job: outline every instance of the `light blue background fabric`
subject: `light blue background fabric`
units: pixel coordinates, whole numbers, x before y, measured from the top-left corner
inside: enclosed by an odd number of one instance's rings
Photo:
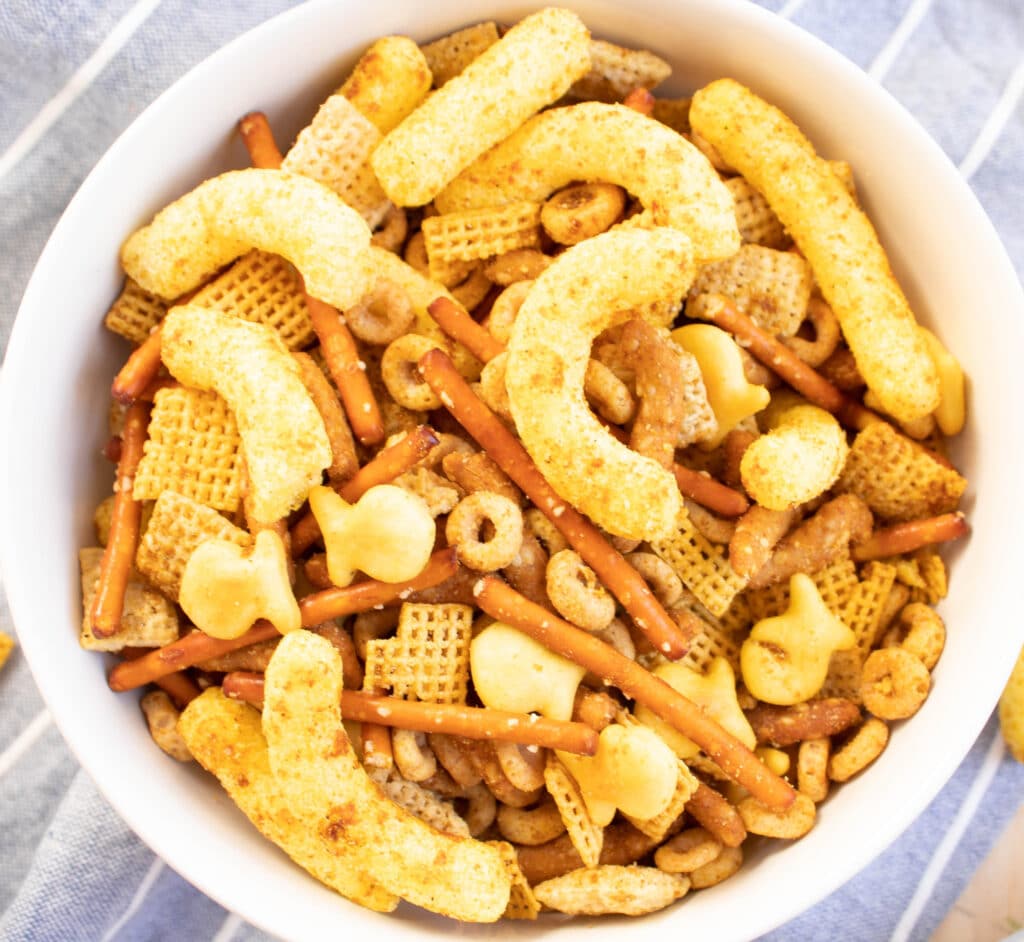
[[[0,178],[0,350],[6,346],[19,300],[42,246],[70,198],[99,157],[137,114],[180,75],[233,37],[294,4],[281,0],[198,4],[184,0],[68,0],[4,0],[0,14],[0,166],[25,131],[125,17],[135,17],[134,32],[74,101]],[[109,940],[215,939],[219,942],[268,939],[193,889],[160,861],[128,830],[77,766],[47,715],[22,656],[16,651],[0,677],[0,940]],[[911,111],[957,164],[962,164],[979,199],[997,226],[1018,273],[1024,271],[1024,104],[1024,4],[1016,0],[766,0],[761,5],[788,17],[875,75]],[[820,904],[765,939],[870,942],[892,938],[908,906],[921,913],[910,925],[900,925],[900,938],[927,940],[1024,798],[1024,768],[1003,756],[993,719],[951,781],[904,835],[864,871]],[[1,594],[0,629],[16,635]],[[998,124],[992,145],[979,151],[978,139],[992,139],[992,122]],[[1016,911],[991,917],[1024,918],[1023,900]]]

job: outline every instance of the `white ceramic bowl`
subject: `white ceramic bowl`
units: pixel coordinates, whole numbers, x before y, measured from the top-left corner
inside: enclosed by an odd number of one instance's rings
[[[114,695],[106,687],[104,660],[75,644],[80,614],[76,549],[93,541],[90,512],[109,486],[110,471],[96,455],[105,433],[109,382],[127,351],[101,328],[100,317],[119,288],[118,249],[122,239],[161,206],[213,173],[246,163],[232,130],[239,115],[264,108],[282,141],[290,140],[371,39],[391,32],[426,39],[478,19],[514,20],[532,9],[527,3],[450,1],[359,4],[342,0],[316,0],[264,24],[214,55],[154,103],[113,146],[82,186],[50,239],[25,296],[9,347],[3,379],[3,558],[6,587],[22,644],[49,707],[79,760],[129,825],[180,874],[227,907],[279,936],[312,939],[372,931],[393,939],[452,933],[453,925],[404,906],[388,918],[365,912],[328,892],[261,838],[210,779],[165,757],[151,744],[133,695]],[[956,456],[972,483],[964,503],[975,531],[966,545],[954,549],[951,591],[942,608],[951,630],[932,694],[919,715],[896,730],[889,748],[872,769],[831,796],[811,834],[795,844],[751,860],[727,883],[627,927],[631,936],[676,930],[689,938],[746,939],[768,930],[818,901],[869,862],[909,824],[956,768],[990,713],[1022,640],[1018,588],[1021,554],[1007,528],[1017,500],[1022,438],[1010,432],[1024,397],[1022,296],[1017,279],[983,211],[940,150],[889,96],[842,57],[786,22],[738,0],[572,1],[595,34],[654,49],[676,66],[672,84],[680,93],[721,74],[735,76],[790,112],[826,155],[850,159],[860,190],[917,314],[956,352],[971,378],[971,419]],[[558,930],[565,938],[612,939],[625,929],[620,920],[579,920]],[[535,935],[547,931],[544,924],[460,928],[462,937]]]

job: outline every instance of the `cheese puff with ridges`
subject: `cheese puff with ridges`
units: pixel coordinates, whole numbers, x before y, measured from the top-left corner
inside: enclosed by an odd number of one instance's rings
[[[126,272],[144,289],[162,298],[175,299],[196,287],[224,265],[255,247],[285,257],[302,273],[309,295],[343,310],[355,304],[370,287],[370,272],[364,255],[371,235],[362,217],[327,187],[306,177],[284,171],[253,168],[228,172],[206,181],[159,212],[150,224],[134,232],[121,247],[121,260]]]
[[[731,257],[741,246],[731,195],[705,157],[677,132],[625,106],[590,102],[543,112],[471,165],[437,196],[436,205],[444,213],[526,200],[543,203],[552,193],[575,181],[601,181],[620,185],[636,197],[653,216],[654,224],[681,229],[691,238],[698,263]]]
[[[939,378],[905,296],[892,273],[887,256],[872,225],[828,163],[816,155],[810,142],[787,116],[732,79],[720,79],[697,92],[691,105],[690,122],[767,200],[812,267],[822,293],[835,312],[862,375],[887,412],[902,422],[911,422],[933,412],[939,404]]]
[[[230,406],[238,426],[249,474],[254,518],[270,523],[286,516],[304,501],[311,487],[321,481],[321,472],[331,464],[331,449],[324,423],[301,379],[297,364],[274,329],[194,305],[174,307],[164,320],[161,356],[165,365],[178,380],[187,385],[217,391]]]
[[[383,140],[373,155],[372,165],[386,193],[397,204],[417,207],[428,202],[475,159],[515,130],[540,109],[561,97],[590,67],[589,32],[577,16],[566,9],[548,8],[525,18],[429,98]]]

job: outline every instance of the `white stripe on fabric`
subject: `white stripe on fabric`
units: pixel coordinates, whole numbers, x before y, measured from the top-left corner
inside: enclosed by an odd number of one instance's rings
[[[243,920],[237,914],[231,914],[224,922],[216,934],[211,940],[211,942],[230,942],[234,937],[243,924]]]
[[[1006,752],[1004,740],[997,729],[981,766],[961,806],[933,855],[891,937],[890,942],[907,942],[970,823],[974,817],[982,799],[998,771]]]
[[[983,163],[997,142],[1024,93],[1024,61],[1021,61],[1013,72],[998,102],[990,114],[959,168],[965,179],[970,180]]]
[[[53,98],[49,100],[0,157],[0,180],[4,177],[37,143],[75,100],[91,84],[159,4],[161,0],[139,0],[114,27],[93,53],[75,72],[68,81]]]
[[[156,857],[146,873],[131,900],[127,908],[120,917],[108,930],[102,938],[102,942],[111,942],[139,909],[164,868],[164,864],[160,857]]]
[[[784,19],[791,19],[805,4],[808,0],[787,0],[784,6],[778,11],[778,15]]]
[[[898,57],[904,46],[926,14],[933,0],[913,0],[904,16],[868,69],[868,74],[877,81],[881,82]]]
[[[0,778],[12,768],[21,757],[51,725],[53,721],[52,716],[47,709],[42,709],[22,732],[0,756]]]

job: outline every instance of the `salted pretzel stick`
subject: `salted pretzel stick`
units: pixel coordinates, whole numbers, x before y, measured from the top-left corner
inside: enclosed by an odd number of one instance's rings
[[[740,345],[811,402],[832,413],[847,426],[859,430],[880,419],[878,415],[851,398],[823,377],[776,338],[758,327],[749,317],[738,310],[733,302],[724,296],[718,296],[721,302],[706,305],[704,316],[717,326],[731,333]]]
[[[636,111],[644,115],[649,116],[653,113],[655,101],[655,98],[649,90],[641,86],[634,89],[627,94],[622,102],[623,105]]]
[[[353,338],[340,314],[336,309],[306,293],[307,309],[330,372],[337,389],[353,432],[363,445],[375,445],[384,439],[385,430],[379,407],[366,375],[365,368],[360,366],[360,358]],[[240,119],[239,129],[253,165],[261,169],[278,169],[283,159],[265,115],[261,112],[253,112]]]
[[[119,664],[109,674],[108,683],[112,690],[120,692],[136,688],[171,673],[244,647],[279,637],[279,632],[271,623],[261,619],[248,631],[235,639],[217,639],[197,630],[136,660]],[[389,584],[369,579],[342,589],[336,588],[307,597],[300,602],[303,627],[313,627],[331,618],[373,609],[402,599],[412,591],[435,585],[451,577],[458,567],[453,549],[435,552],[424,569],[415,579],[401,583]]]
[[[154,685],[165,691],[179,709],[183,708],[202,693],[199,687],[185,672],[175,672],[153,680]],[[126,647],[119,652],[126,661],[135,660],[149,653],[151,649],[138,647]]]
[[[445,353],[435,348],[424,355],[419,362],[420,372],[451,414],[547,517],[598,576],[607,589],[616,596],[655,648],[669,658],[678,659],[686,653],[689,640],[658,601],[645,580],[615,549],[594,525],[559,496],[543,476],[519,441],[473,392]]]
[[[914,520],[875,530],[868,539],[851,548],[851,556],[855,562],[860,562],[908,553],[928,545],[957,539],[969,533],[969,526],[962,512],[955,512],[928,518]]]
[[[136,401],[155,378],[161,364],[161,328],[159,324],[139,346],[134,349],[112,383],[111,392],[114,399],[123,404],[129,405]]]
[[[427,308],[428,312],[445,334],[465,347],[478,359],[486,363],[505,351],[505,346],[480,324],[474,320],[463,306],[448,298],[441,296],[434,300]]]
[[[347,502],[353,503],[373,486],[390,482],[422,460],[439,442],[436,432],[428,426],[423,425],[416,428],[394,444],[382,450],[341,487],[336,490]],[[319,527],[311,511],[293,526],[291,533],[293,555],[302,555],[316,542],[320,535]]]
[[[116,435],[112,435],[104,446],[101,453],[110,462],[115,465],[119,463],[121,454],[122,444],[121,436]]]
[[[777,809],[787,809],[795,797],[795,792],[786,782],[766,768],[752,752],[715,722],[700,708],[669,685],[604,642],[532,602],[495,577],[485,575],[474,587],[477,605],[489,615],[520,630],[556,653],[593,672],[604,681],[619,688],[626,696],[645,705],[676,729],[695,742],[730,776],[764,804]]]
[[[556,720],[540,716],[455,704],[414,701],[372,693],[346,690],[342,693],[341,710],[344,717],[358,722],[430,733],[437,733],[477,740],[492,740],[557,749],[582,755],[595,755],[598,744],[598,733],[583,723]],[[234,672],[226,675],[223,682],[224,695],[255,704],[262,704],[264,683],[262,674],[250,672]]]
[[[134,476],[142,456],[149,418],[149,405],[135,402],[128,410],[125,416],[115,483],[115,495],[107,544],[102,557],[96,592],[90,614],[92,632],[98,638],[105,638],[117,634],[120,629],[126,591],[138,544],[142,504],[133,497]]]

